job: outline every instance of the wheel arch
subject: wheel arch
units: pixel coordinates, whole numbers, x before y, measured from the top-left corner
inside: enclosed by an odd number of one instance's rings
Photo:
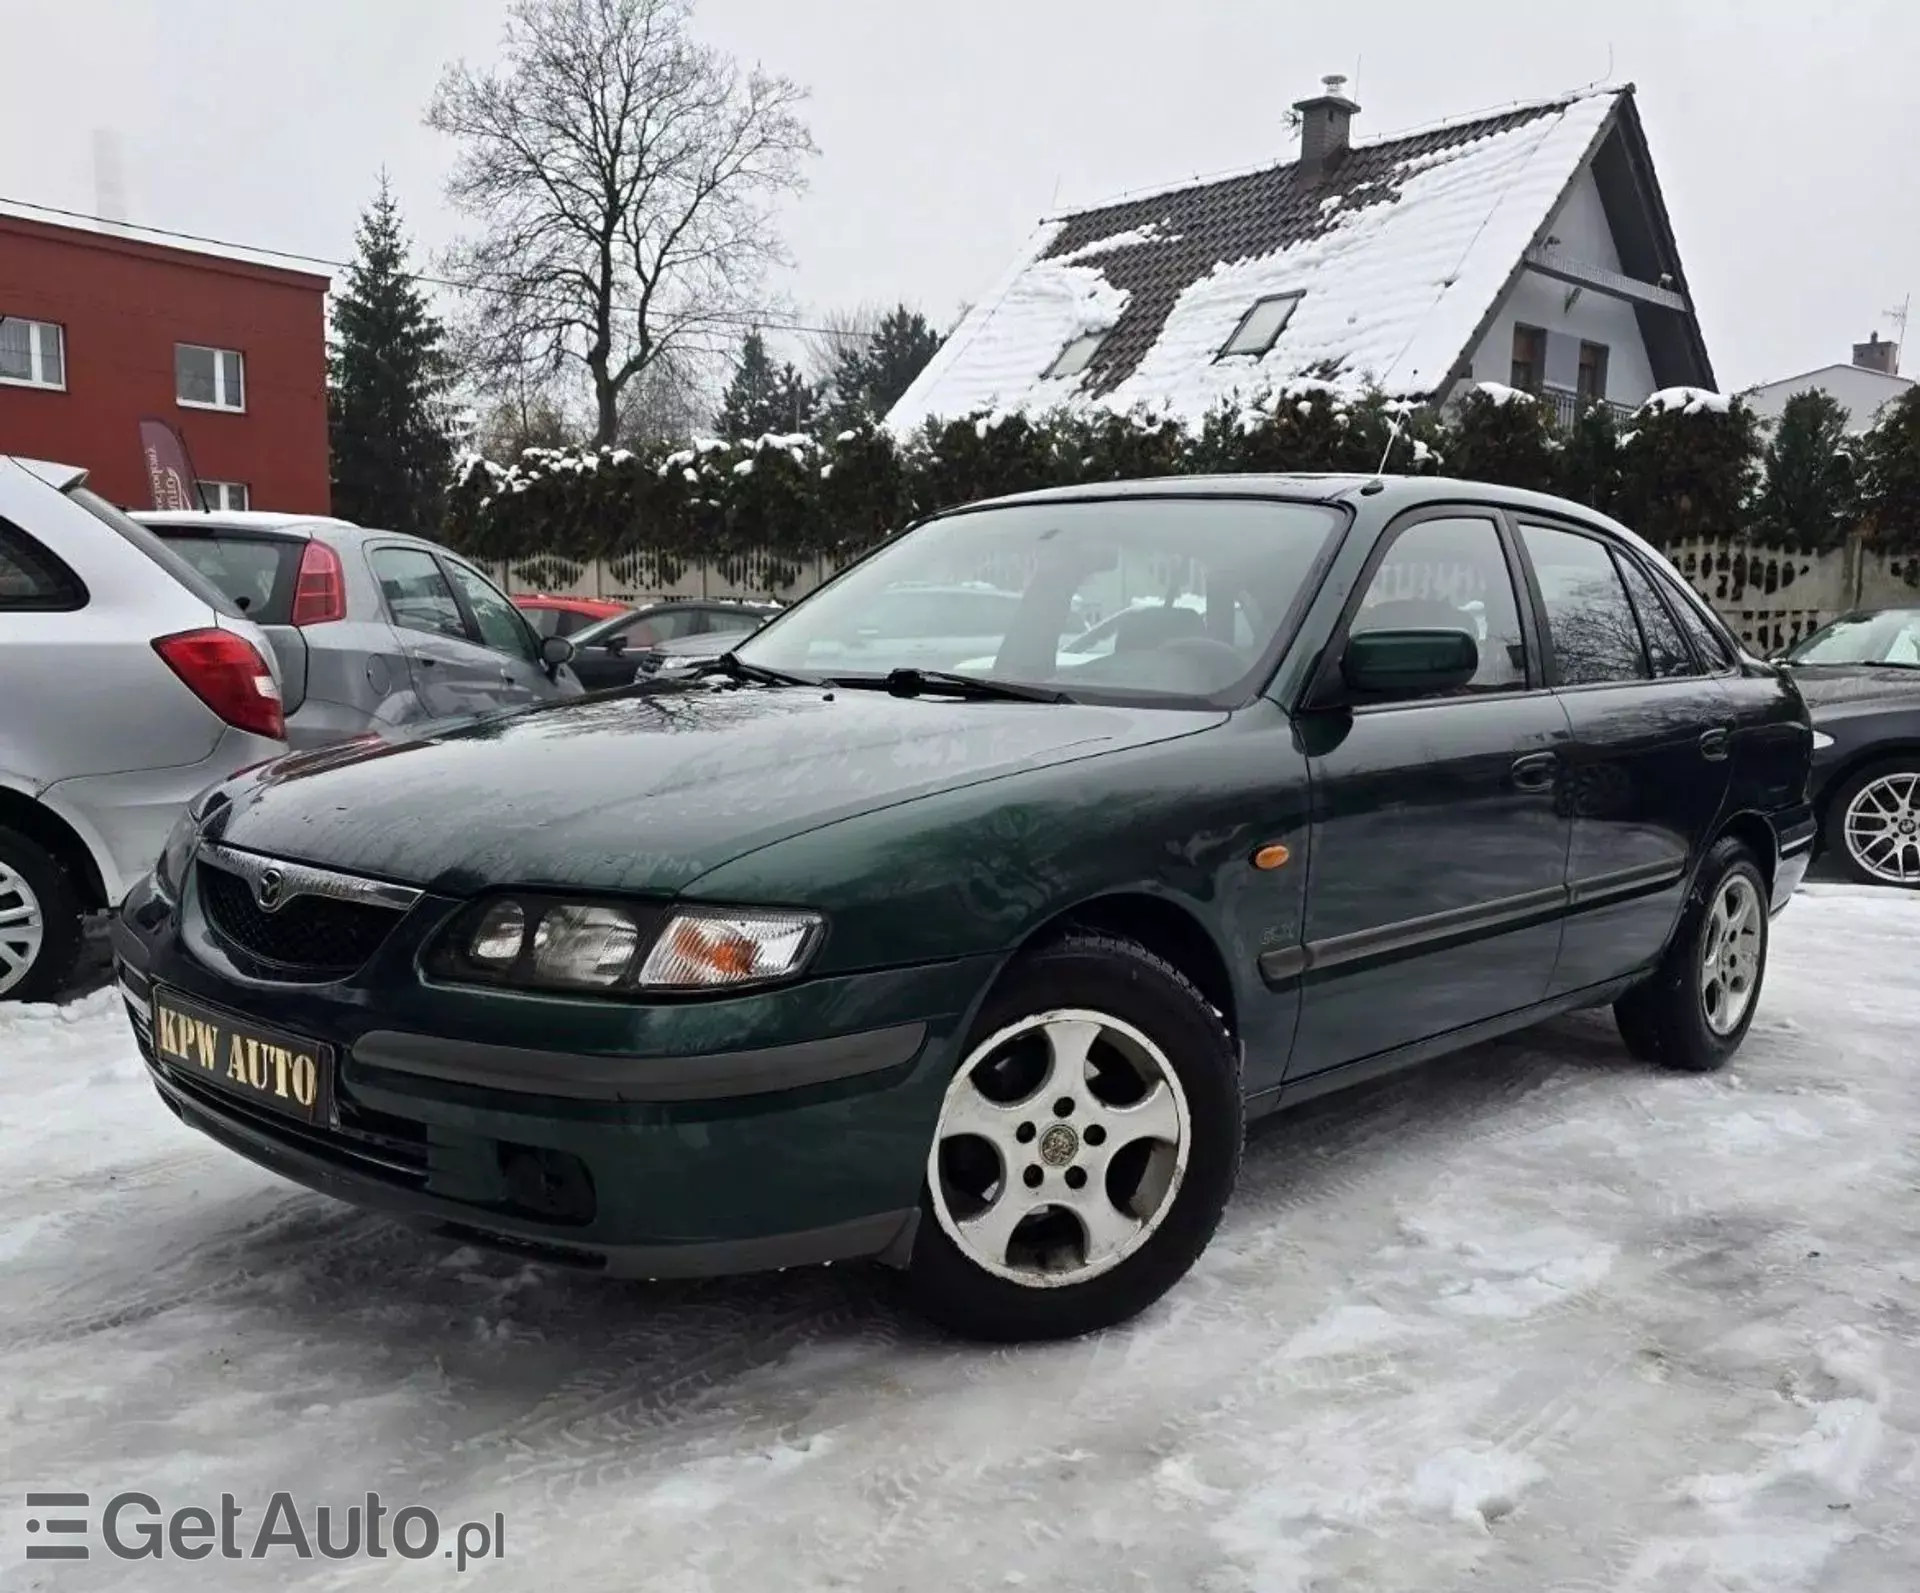
[[[1852,752],[1842,761],[1823,773],[1822,781],[1813,796],[1813,804],[1823,829],[1827,807],[1837,792],[1856,775],[1877,764],[1905,757],[1920,767],[1920,736],[1904,736],[1867,743]]]
[[[1195,911],[1173,898],[1135,888],[1097,896],[1060,911],[1033,929],[1022,941],[1014,955],[1045,944],[1074,929],[1101,931],[1133,940],[1158,955],[1186,976],[1220,1015],[1231,1037],[1240,1037],[1239,1004],[1228,962],[1213,934]]]
[[[81,889],[88,909],[103,909],[113,905],[112,885],[95,848],[77,826],[51,805],[10,786],[0,784],[0,827],[12,829],[38,844],[68,866]]]
[[[1779,866],[1778,838],[1771,823],[1762,814],[1747,810],[1732,814],[1721,824],[1709,846],[1723,838],[1730,837],[1740,840],[1754,852],[1769,892],[1772,890]]]

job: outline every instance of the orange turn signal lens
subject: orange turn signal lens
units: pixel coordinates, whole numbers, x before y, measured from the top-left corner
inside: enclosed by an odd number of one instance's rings
[[[1283,866],[1290,860],[1291,852],[1285,844],[1273,843],[1260,848],[1252,855],[1253,866],[1260,870],[1272,870]]]

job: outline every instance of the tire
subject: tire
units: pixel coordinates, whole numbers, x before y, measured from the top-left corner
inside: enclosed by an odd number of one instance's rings
[[[67,990],[82,949],[84,907],[70,871],[64,863],[33,840],[13,830],[0,827],[0,1001],[34,1002],[55,1000]]]
[[[1638,1058],[1676,1071],[1707,1072],[1721,1068],[1741,1045],[1759,1004],[1770,942],[1769,891],[1753,852],[1735,837],[1723,837],[1713,845],[1699,868],[1678,928],[1656,971],[1614,1004],[1615,1019],[1628,1052]],[[1738,929],[1729,942],[1719,927],[1731,917]],[[1709,967],[1708,952],[1716,942],[1724,954]]]
[[[1845,877],[1857,883],[1886,885],[1911,889],[1920,888],[1920,757],[1911,754],[1874,764],[1851,775],[1832,793],[1822,817],[1822,850]],[[1849,812],[1864,798],[1862,818],[1875,811],[1886,814],[1887,825],[1899,838],[1899,850],[1889,855],[1877,847],[1868,861],[1849,838]],[[1901,825],[1913,825],[1911,830],[1900,830]]]
[[[1122,1323],[1155,1302],[1179,1281],[1208,1244],[1236,1181],[1245,1134],[1238,1055],[1221,1018],[1178,969],[1132,940],[1077,930],[1015,962],[988,997],[941,1107],[906,1285],[914,1305],[934,1322],[967,1337],[1002,1343],[1074,1337]]]

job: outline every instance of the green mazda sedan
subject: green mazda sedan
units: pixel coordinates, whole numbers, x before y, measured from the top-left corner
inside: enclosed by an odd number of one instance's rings
[[[1071,1335],[1122,1321],[1174,1286],[1209,1241],[1234,1185],[1247,1118],[1578,1008],[1612,1005],[1628,1053],[1675,1069],[1712,1069],[1742,1042],[1764,981],[1770,921],[1803,874],[1811,843],[1808,713],[1789,677],[1747,655],[1670,567],[1622,526],[1554,498],[1453,480],[1251,476],[1120,483],[1004,499],[938,515],[889,540],[699,675],[292,756],[240,775],[198,801],[114,925],[117,973],[154,1085],[177,1116],[267,1169],[448,1236],[612,1275],[658,1278],[874,1257],[901,1269],[920,1308],[962,1333],[1003,1340]]]

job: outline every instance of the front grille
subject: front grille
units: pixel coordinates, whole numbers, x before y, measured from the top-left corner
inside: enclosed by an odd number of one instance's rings
[[[259,906],[249,883],[203,856],[196,865],[202,906],[210,923],[221,938],[250,958],[286,976],[318,980],[342,977],[359,969],[378,949],[403,916],[397,909],[315,895],[297,895],[271,914]]]

